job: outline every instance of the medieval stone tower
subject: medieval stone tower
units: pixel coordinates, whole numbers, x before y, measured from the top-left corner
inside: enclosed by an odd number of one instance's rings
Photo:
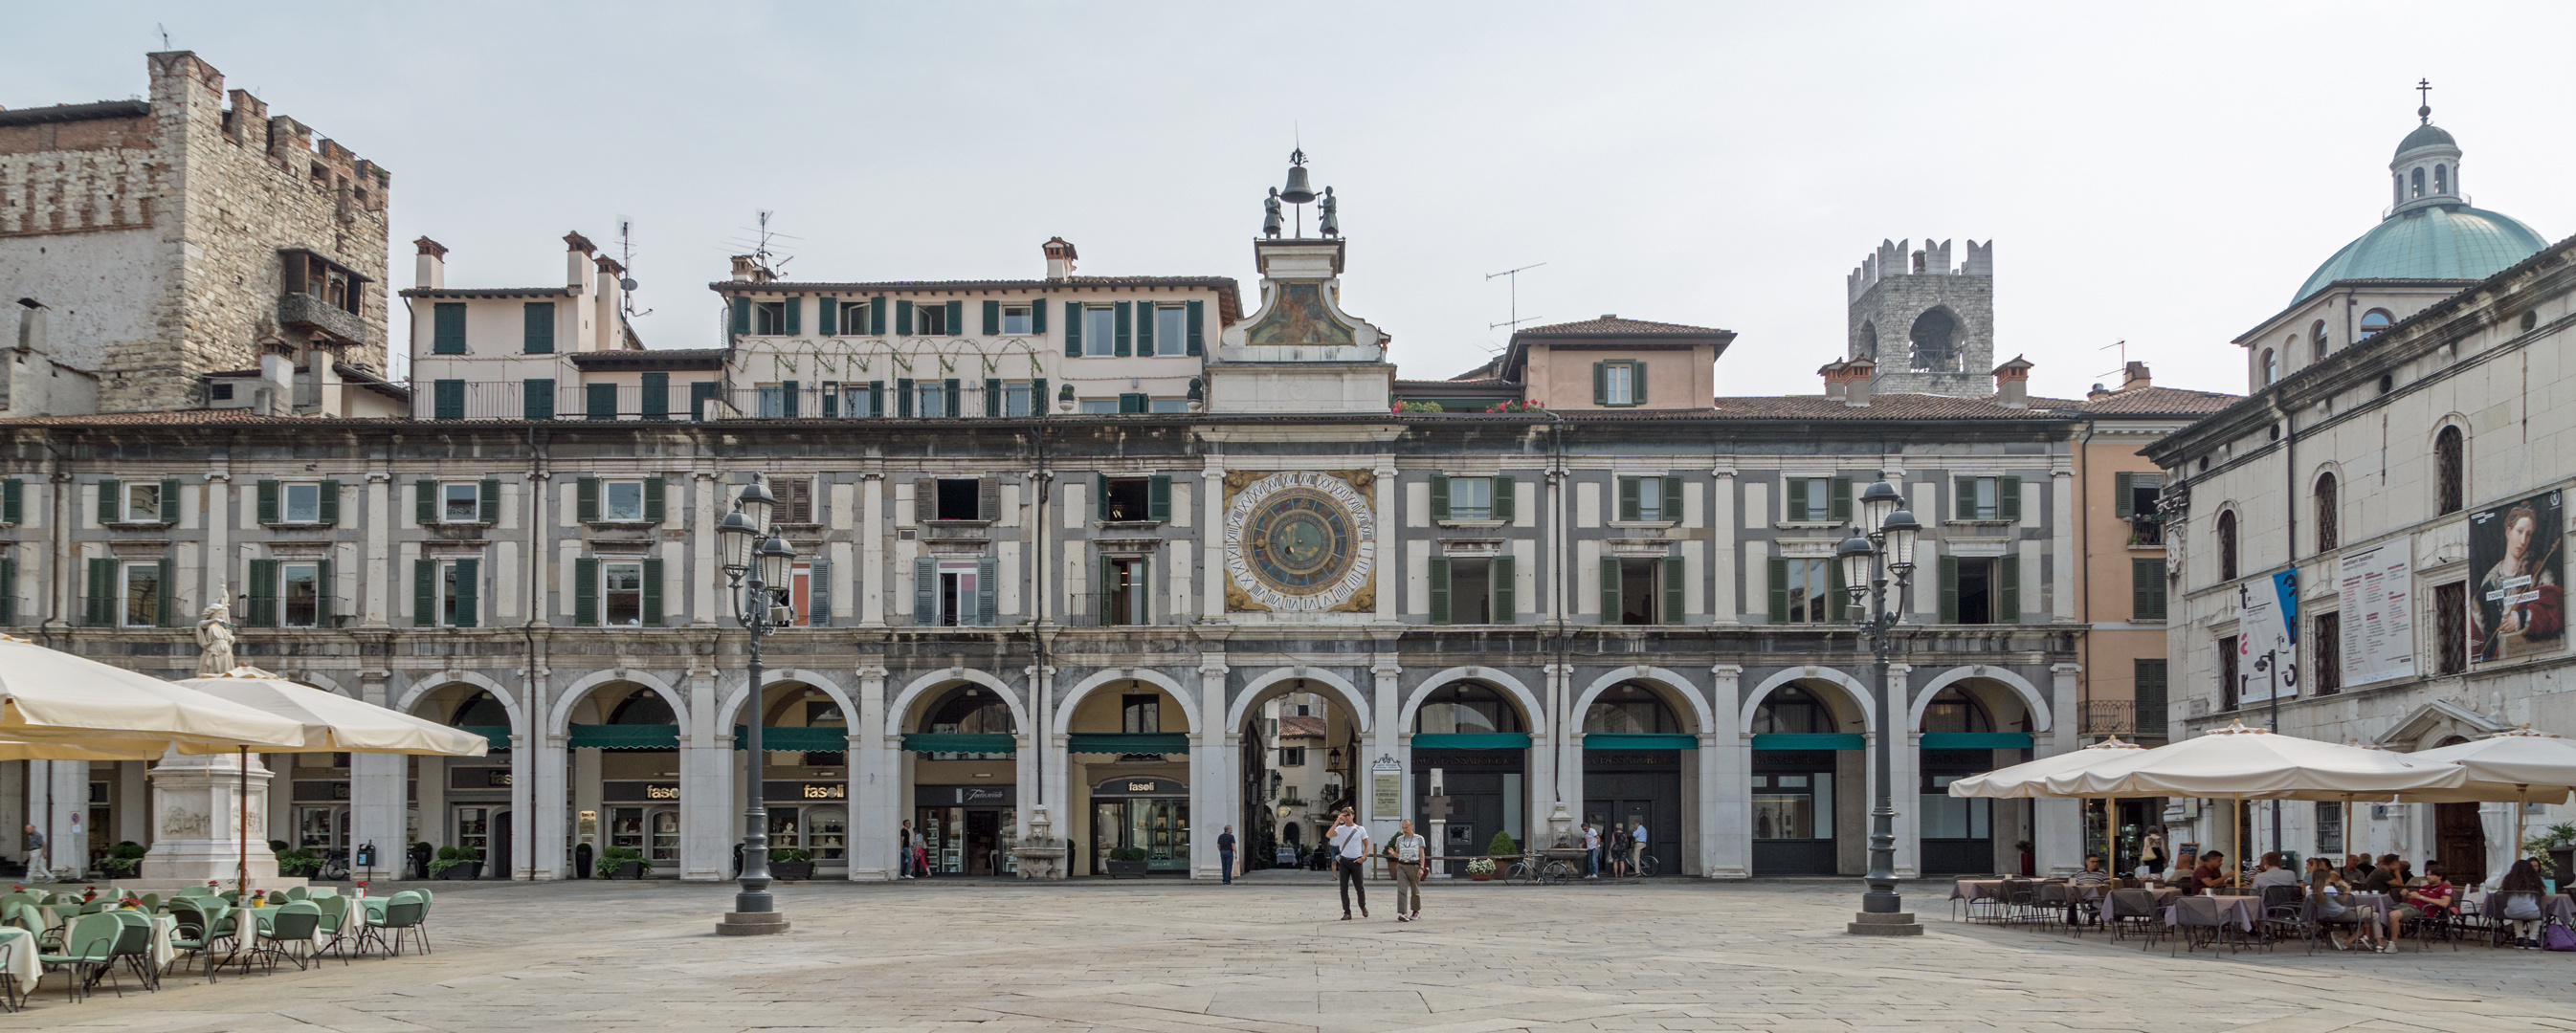
[[[1874,359],[1876,369],[1872,392],[1978,396],[1993,394],[1993,281],[1992,244],[1967,241],[1965,262],[1951,267],[1951,242],[1928,242],[1922,250],[1909,250],[1909,242],[1885,242],[1848,276],[1848,357]]]

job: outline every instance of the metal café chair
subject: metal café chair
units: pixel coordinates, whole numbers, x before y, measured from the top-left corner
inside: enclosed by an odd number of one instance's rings
[[[2005,921],[2010,922],[2026,921],[2036,906],[2036,885],[2032,880],[2021,878],[2009,878],[2004,881],[2003,890],[2005,901]]]
[[[2204,942],[2214,947],[2222,945],[2241,950],[2241,938],[2231,938],[2228,931],[2236,925],[2230,910],[2222,898],[2213,896],[2178,897],[2175,907],[2175,931],[2177,940],[2173,950],[2178,950],[2187,944],[2195,952]]]

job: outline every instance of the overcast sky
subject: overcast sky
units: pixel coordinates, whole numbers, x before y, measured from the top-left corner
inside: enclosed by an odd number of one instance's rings
[[[14,4],[0,58],[0,104],[11,108],[141,95],[160,27],[271,106],[393,171],[394,281],[410,285],[414,236],[449,245],[451,285],[522,286],[559,282],[566,229],[612,246],[619,214],[631,216],[649,347],[718,345],[717,301],[705,290],[768,209],[795,280],[1039,277],[1049,235],[1076,242],[1085,274],[1229,275],[1255,290],[1249,243],[1299,132],[1318,184],[1335,186],[1350,247],[1344,307],[1390,331],[1402,377],[1443,378],[1472,367],[1503,342],[1512,299],[1495,271],[1545,262],[1520,276],[1519,313],[1551,323],[1609,313],[1739,331],[1718,369],[1719,394],[1818,392],[1815,367],[1843,353],[1846,274],[1884,238],[1996,241],[1998,359],[2026,353],[2040,394],[2073,395],[2118,367],[2118,340],[2166,385],[2242,391],[2242,361],[2231,339],[2282,308],[2316,265],[2378,220],[2392,148],[2414,123],[2415,80],[2430,77],[2436,121],[2459,136],[2472,199],[2556,239],[2576,231],[2562,61],[2576,6],[1769,4],[613,4],[125,4]]]

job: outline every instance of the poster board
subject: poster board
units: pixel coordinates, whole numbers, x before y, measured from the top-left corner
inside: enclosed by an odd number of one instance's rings
[[[2415,676],[2417,669],[2414,647],[2415,630],[2412,609],[2411,556],[2403,540],[2347,553],[2337,559],[2338,612],[2341,616],[2341,684],[2348,688]]]

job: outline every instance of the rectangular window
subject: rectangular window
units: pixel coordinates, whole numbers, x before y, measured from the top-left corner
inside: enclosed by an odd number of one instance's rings
[[[1974,502],[1976,519],[1985,520],[1997,519],[2000,513],[2000,502],[1996,478],[1983,477],[1974,479]]]
[[[433,418],[439,420],[462,420],[465,415],[465,382],[461,379],[439,379],[432,382]]]
[[[915,331],[917,335],[926,336],[948,335],[949,331],[946,306],[938,303],[925,303],[914,305]]]
[[[1668,515],[1663,511],[1664,487],[1664,478],[1657,476],[1636,477],[1637,495],[1636,520],[1643,522],[1660,522],[1675,519],[1679,514]]]
[[[849,418],[872,418],[883,415],[876,408],[877,390],[865,384],[844,383],[840,388],[839,415]]]
[[[1602,365],[1604,405],[1625,406],[1634,404],[1633,364],[1624,362],[1610,362]]]
[[[1493,479],[1486,477],[1453,477],[1448,479],[1449,489],[1449,519],[1456,521],[1485,521],[1493,518]]]
[[[2218,652],[2218,675],[2220,694],[2220,711],[2232,711],[2238,709],[2239,678],[2238,636],[2225,636],[2218,639],[2216,645]]]
[[[643,624],[643,564],[639,562],[604,562],[600,564],[602,583],[600,587],[601,617],[603,626],[618,627],[637,627]]]
[[[1102,610],[1104,625],[1119,626],[1149,624],[1150,609],[1149,605],[1150,589],[1147,583],[1147,560],[1140,558],[1120,558],[1108,561],[1108,574]]]
[[[1832,623],[1838,602],[1830,584],[1833,560],[1821,558],[1791,558],[1784,561],[1787,569],[1787,623]]]
[[[324,590],[319,563],[289,562],[280,564],[280,616],[282,627],[309,628],[319,626],[322,609],[320,601]]]
[[[1449,558],[1448,624],[1493,624],[1493,560],[1484,558]]]
[[[1653,559],[1626,558],[1617,560],[1620,570],[1621,604],[1617,623],[1628,625],[1650,625],[1660,623],[1656,603],[1661,594],[1658,590],[1657,577],[1663,564]]]
[[[600,503],[602,520],[609,522],[642,522],[645,518],[645,483],[639,480],[618,480],[600,482]]]
[[[1962,476],[1954,478],[1954,497],[1952,519],[1960,521],[2018,521],[2021,517],[2021,478],[2017,476],[1980,477]]]
[[[949,398],[943,380],[925,380],[917,383],[915,388],[917,396],[915,414],[924,417],[940,417],[952,415],[949,409]],[[937,309],[924,309],[926,313]]]
[[[1149,411],[1153,413],[1162,414],[1185,413],[1189,411],[1187,399],[1173,398],[1155,398],[1149,402]]]
[[[1151,479],[1144,477],[1109,478],[1105,481],[1100,518],[1105,521],[1142,521],[1150,519],[1149,512]]]
[[[1186,308],[1179,306],[1152,308],[1154,354],[1161,356],[1180,356],[1186,354],[1187,339]]]
[[[753,306],[754,322],[753,333],[760,335],[781,335],[787,333],[786,302],[782,301],[755,302]]]
[[[1793,522],[1825,522],[1835,520],[1835,504],[1838,485],[1848,485],[1848,481],[1830,477],[1799,477],[1786,480],[1784,519]]]
[[[456,561],[442,561],[437,564],[435,611],[438,615],[438,625],[444,627],[470,626],[470,622],[461,624],[460,619],[466,617],[468,612],[464,607],[472,591],[462,578],[462,565]]]
[[[1290,747],[1282,746],[1280,750],[1279,767],[1303,767],[1306,763],[1306,752],[1307,748],[1302,746]]]
[[[450,482],[439,485],[441,504],[439,522],[451,524],[472,524],[481,522],[480,484],[476,482]]]
[[[1088,357],[1104,357],[1112,355],[1116,336],[1115,309],[1105,306],[1083,308],[1082,313],[1083,325],[1081,329],[1083,344],[1083,354]],[[1085,412],[1091,411],[1086,403]]]
[[[1033,407],[1033,385],[1026,383],[1007,383],[1002,386],[1003,411],[999,415],[1007,417],[1026,417],[1032,415]]]
[[[2339,612],[2317,614],[2311,621],[2310,656],[2307,679],[2315,695],[2333,695],[2341,690],[2341,633]]]
[[[1120,410],[1120,403],[1115,399],[1084,399],[1079,401],[1079,412],[1086,415],[1099,414],[1117,414]]]
[[[2331,857],[2341,856],[2345,852],[2343,821],[2344,802],[2340,801],[2317,801],[2314,806],[2315,825],[2317,830],[2316,843],[2316,854]]]
[[[767,482],[778,503],[773,512],[773,522],[785,524],[811,524],[816,522],[812,479],[799,477],[770,477]]]
[[[433,307],[434,335],[433,353],[440,355],[462,355],[467,353],[466,338],[466,304],[461,302],[437,302]]]
[[[2467,670],[2468,642],[2466,614],[2468,602],[2466,581],[2437,586],[2434,591],[2434,606],[2438,648],[2435,673],[2441,675],[2459,674]]]
[[[525,354],[549,354],[555,352],[556,306],[551,302],[529,302],[524,305],[523,320],[523,349]]]
[[[589,420],[615,420],[618,413],[618,385],[607,383],[584,384],[585,414]]]
[[[936,498],[933,519],[942,521],[987,519],[982,511],[982,480],[978,478],[944,478],[936,480]]]
[[[164,567],[159,561],[124,564],[121,584],[122,596],[120,609],[122,626],[132,628],[157,627],[164,623],[165,590]]]
[[[309,483],[287,483],[280,486],[280,522],[290,524],[311,524],[321,522],[321,484]]]
[[[1001,332],[1005,335],[1028,335],[1032,333],[1032,306],[1003,306]]]
[[[868,333],[868,311],[866,302],[839,302],[837,306],[839,318],[837,324],[841,335],[863,335]]]
[[[1126,694],[1122,696],[1122,732],[1130,734],[1152,734],[1161,732],[1159,713],[1160,696],[1152,693]]]
[[[1992,558],[1963,558],[1958,560],[1956,587],[1958,603],[1956,624],[1984,624],[1995,623],[1994,571],[1998,561]]]
[[[136,481],[123,483],[120,490],[121,512],[115,515],[116,522],[131,523],[158,523],[161,518],[161,481]]]

